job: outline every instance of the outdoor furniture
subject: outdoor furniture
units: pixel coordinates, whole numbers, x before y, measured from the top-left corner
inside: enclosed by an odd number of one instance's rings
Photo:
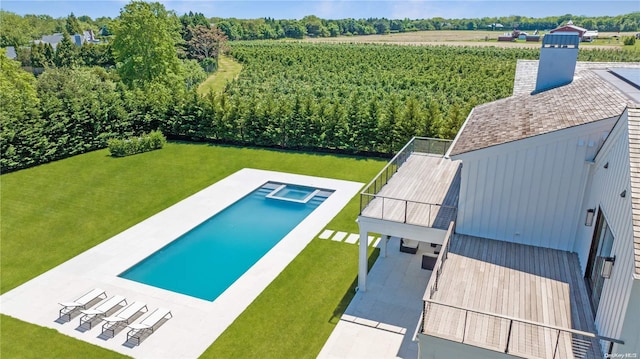
[[[422,264],[421,269],[432,270],[434,269],[437,260],[437,256],[432,255],[428,254],[424,254],[422,257]]]
[[[122,303],[127,304],[126,300],[124,296],[117,295],[110,298],[102,302],[95,307],[87,310],[80,310],[84,315],[80,319],[80,327],[85,323],[89,323],[89,330],[92,326],[92,322],[95,318],[100,317],[106,316],[107,313]]]
[[[160,323],[164,318],[169,319],[173,317],[170,310],[162,308],[158,308],[152,312],[139,322],[128,325],[129,331],[127,334],[127,342],[131,338],[137,338],[137,345],[139,345],[141,337],[147,332],[153,333],[156,325]]]
[[[406,239],[402,238],[400,242],[400,251],[405,253],[416,254],[418,249],[419,243],[418,241]]]
[[[86,309],[87,305],[96,299],[103,297],[106,298],[106,294],[105,291],[99,288],[96,288],[84,294],[75,300],[68,302],[59,303],[62,307],[59,312],[59,318],[63,317],[64,315],[68,316],[68,320],[71,320],[71,313],[79,309]]]
[[[111,331],[113,337],[115,334],[115,329],[122,324],[128,324],[135,314],[141,311],[146,312],[147,310],[146,304],[141,302],[134,302],[122,308],[118,312],[108,317],[102,318],[105,322],[102,327],[102,334],[106,331]]]

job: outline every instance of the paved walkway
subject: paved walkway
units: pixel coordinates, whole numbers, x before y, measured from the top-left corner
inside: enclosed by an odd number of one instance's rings
[[[322,239],[328,240],[329,239],[333,241],[342,242],[350,244],[359,244],[359,233],[350,233],[325,229],[318,237]],[[381,238],[377,236],[368,236],[368,246],[377,246]]]
[[[417,342],[412,342],[422,309],[422,299],[431,271],[421,269],[421,254],[429,250],[428,244],[421,243],[417,255],[399,252],[399,239],[393,237],[388,244],[387,258],[379,257],[370,272],[368,278],[368,291],[357,293],[319,354],[318,358],[416,358],[418,353]]]

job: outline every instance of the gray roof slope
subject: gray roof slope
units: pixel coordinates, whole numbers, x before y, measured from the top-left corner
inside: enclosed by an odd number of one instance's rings
[[[516,72],[524,78],[515,77],[514,86],[514,96],[475,107],[453,144],[449,155],[453,156],[481,149],[559,130],[617,116],[623,113],[626,106],[633,102],[612,85],[593,72],[584,63],[577,67],[573,83],[533,95],[530,93],[535,86],[535,78],[537,71],[537,60],[534,68],[532,62],[524,63],[523,68]],[[597,69],[622,65],[619,63],[595,63]]]
[[[634,241],[635,273],[640,276],[640,107],[629,108],[628,113],[629,150],[630,162],[630,174],[632,209],[633,235]]]

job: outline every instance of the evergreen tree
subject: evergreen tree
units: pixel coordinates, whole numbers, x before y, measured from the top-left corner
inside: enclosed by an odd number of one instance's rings
[[[33,45],[32,44],[30,53],[31,61],[31,65],[36,68],[39,68],[44,67],[47,62],[47,60],[45,56],[45,48],[43,44],[44,43],[38,43],[37,45]]]
[[[76,34],[83,34],[83,31],[77,19],[73,13],[71,13],[67,18],[65,24],[65,31],[68,35],[72,36]]]
[[[64,34],[62,41],[58,44],[55,53],[54,60],[54,64],[58,67],[73,67],[79,65],[79,52],[77,46],[73,44],[68,34]]]
[[[55,52],[51,44],[47,43],[43,45],[43,50],[45,61],[44,63],[45,67],[54,65],[55,56]]]

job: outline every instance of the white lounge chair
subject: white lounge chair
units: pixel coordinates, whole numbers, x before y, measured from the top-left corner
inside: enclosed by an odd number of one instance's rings
[[[75,300],[70,302],[59,303],[62,307],[59,312],[59,319],[66,314],[71,321],[71,313],[76,310],[81,309],[86,309],[87,305],[96,299],[102,297],[106,298],[107,296],[104,290],[96,288],[84,294]]]
[[[139,346],[140,342],[141,336],[148,332],[153,333],[156,325],[160,323],[160,321],[164,319],[169,319],[173,317],[170,310],[162,308],[158,308],[149,314],[139,322],[128,325],[129,331],[127,334],[127,342],[131,338],[137,338],[137,343]]]
[[[117,306],[122,304],[123,302],[126,306],[127,302],[124,296],[117,295],[99,303],[96,307],[89,309],[80,311],[84,314],[80,319],[80,327],[85,323],[89,323],[89,328],[91,330],[92,322],[95,318],[100,317],[106,316],[107,313],[112,310]]]
[[[124,307],[114,314],[108,317],[102,318],[105,322],[102,327],[102,334],[106,331],[112,331],[112,337],[115,333],[116,328],[122,324],[128,324],[134,315],[141,311],[147,312],[147,308],[145,303],[138,302],[134,302]]]

